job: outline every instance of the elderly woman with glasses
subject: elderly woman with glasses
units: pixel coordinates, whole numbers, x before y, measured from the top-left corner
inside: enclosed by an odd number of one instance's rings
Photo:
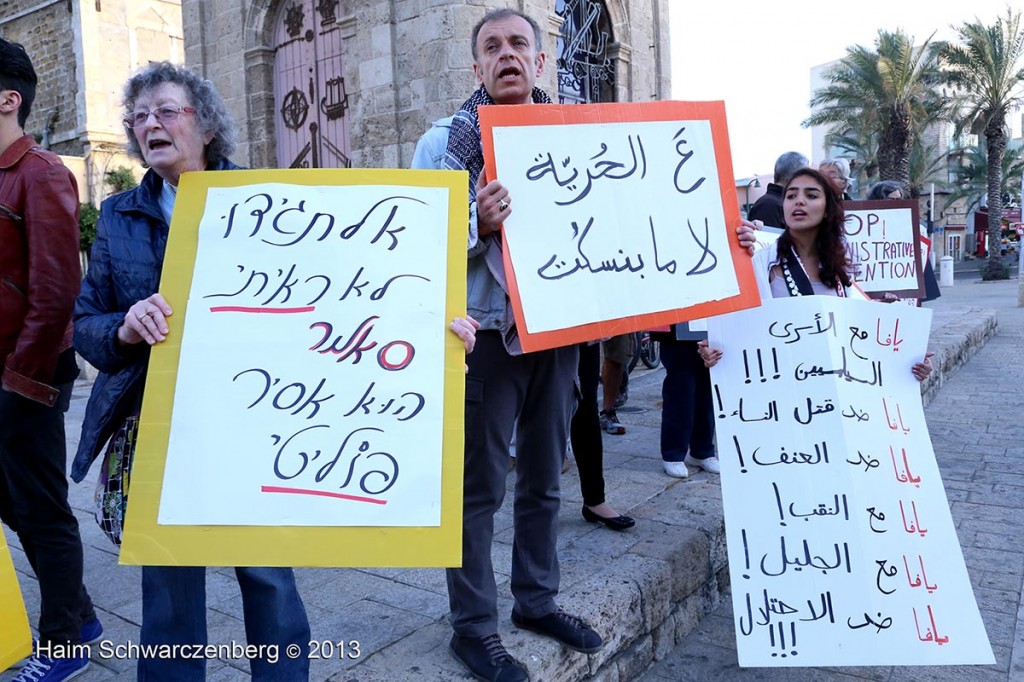
[[[138,187],[107,199],[102,205],[87,276],[75,308],[75,348],[100,371],[87,406],[79,448],[71,476],[81,482],[93,460],[108,442],[108,452],[132,452],[151,345],[164,341],[169,332],[166,319],[174,312],[172,306],[157,292],[177,186],[182,172],[237,169],[228,159],[235,146],[234,127],[213,84],[193,72],[166,62],[149,66],[129,78],[124,90],[129,150],[149,168]],[[235,571],[242,596],[247,641],[269,654],[250,661],[253,680],[307,680],[309,673],[307,657],[273,656],[293,643],[305,651],[310,638],[308,619],[290,568],[237,567]],[[205,567],[142,567],[142,645],[198,645],[207,643]],[[188,682],[205,679],[205,661],[199,657],[140,657],[137,679]]]
[[[826,176],[839,195],[841,200],[850,200],[851,196],[849,190],[851,182],[849,161],[843,158],[827,158],[820,163],[819,170],[822,174]]]

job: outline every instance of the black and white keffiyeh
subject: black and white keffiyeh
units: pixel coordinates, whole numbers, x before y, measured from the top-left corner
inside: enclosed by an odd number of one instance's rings
[[[484,165],[483,152],[477,107],[494,104],[493,100],[482,85],[466,101],[454,116],[451,124],[446,152],[445,165],[448,170],[468,170],[469,198],[471,205],[476,201],[476,183]],[[504,271],[500,234],[482,238],[485,244],[484,259],[491,274],[506,293],[506,309],[502,326],[499,331],[506,349],[511,355],[522,355],[522,349],[515,324],[512,308],[507,296],[508,289]],[[545,92],[535,87],[532,92],[532,102],[536,104],[550,104],[551,100]]]
[[[446,168],[450,170],[465,170],[469,172],[469,193],[471,202],[475,201],[477,178],[483,169],[484,163],[477,107],[495,104],[484,87],[480,86],[463,104],[455,115],[450,128],[445,160]],[[550,104],[552,99],[542,90],[535,87],[532,93],[532,103]]]

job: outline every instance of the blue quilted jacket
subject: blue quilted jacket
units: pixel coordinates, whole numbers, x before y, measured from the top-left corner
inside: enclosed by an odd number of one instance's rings
[[[84,480],[89,468],[111,436],[127,417],[139,410],[150,349],[145,343],[121,348],[116,342],[116,334],[130,306],[158,291],[168,232],[158,201],[164,181],[150,169],[137,188],[109,197],[101,206],[96,238],[91,250],[89,269],[74,311],[74,345],[79,354],[99,370],[86,408],[79,445],[72,467],[71,478],[77,482]],[[239,168],[225,159],[207,170],[234,170]]]

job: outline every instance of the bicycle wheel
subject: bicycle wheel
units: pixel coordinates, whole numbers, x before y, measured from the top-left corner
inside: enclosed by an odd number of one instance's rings
[[[651,338],[649,333],[644,333],[640,345],[639,358],[648,369],[655,369],[660,366],[660,342],[656,341]]]

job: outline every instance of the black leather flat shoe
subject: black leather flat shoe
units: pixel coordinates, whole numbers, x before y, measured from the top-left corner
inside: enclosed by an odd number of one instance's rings
[[[611,530],[620,531],[633,527],[635,524],[635,520],[629,516],[621,515],[614,517],[603,517],[590,510],[587,506],[582,506],[582,515],[585,520],[592,523],[601,523]]]

